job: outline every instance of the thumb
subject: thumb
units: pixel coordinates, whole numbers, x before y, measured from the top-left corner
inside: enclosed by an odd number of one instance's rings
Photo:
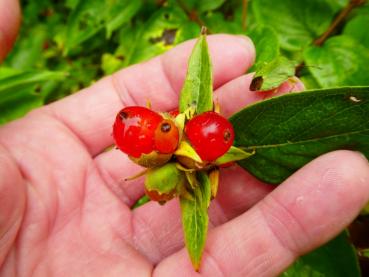
[[[25,188],[24,181],[19,170],[14,162],[3,147],[0,144],[0,266],[1,266],[15,239],[22,221],[25,205]]]
[[[0,63],[4,59],[6,55],[11,49],[16,38],[20,24],[20,6],[18,0],[0,0]]]

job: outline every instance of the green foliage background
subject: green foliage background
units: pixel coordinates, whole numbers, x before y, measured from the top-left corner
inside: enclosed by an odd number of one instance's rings
[[[211,33],[247,34],[254,40],[257,50],[257,60],[253,70],[283,55],[296,65],[300,65],[299,74],[307,88],[333,87],[347,85],[369,85],[369,72],[366,66],[369,62],[369,40],[364,26],[369,26],[369,6],[365,3],[354,9],[342,21],[322,45],[316,46],[313,42],[326,31],[336,16],[350,4],[348,0],[306,0],[302,1],[284,0],[216,0],[212,1],[178,0],[73,0],[57,1],[49,0],[25,1],[21,1],[23,12],[23,21],[19,37],[14,49],[0,68],[0,124],[20,116],[33,108],[61,98],[91,84],[103,76],[114,72],[126,66],[146,60],[167,50],[181,42],[198,36],[201,25],[206,25]]]
[[[206,25],[211,33],[245,34],[251,37],[256,45],[257,59],[251,71],[265,72],[265,65],[279,64],[288,67],[287,73],[294,69],[308,89],[348,86],[369,85],[369,38],[368,34],[369,20],[369,5],[363,0],[212,0],[76,0],[55,1],[49,0],[27,1],[21,1],[23,18],[20,34],[14,49],[0,67],[0,125],[23,115],[32,109],[64,97],[90,85],[103,76],[135,63],[141,62],[164,52],[177,44],[189,39],[198,37],[201,25]],[[347,248],[347,239],[343,233],[336,241],[301,259],[283,275],[286,276],[349,276],[359,276],[356,260],[351,257],[353,252]],[[336,26],[330,28],[339,14],[343,15]],[[337,264],[331,261],[339,255],[341,263]],[[318,253],[328,253],[326,261]],[[322,39],[323,34],[329,34]]]

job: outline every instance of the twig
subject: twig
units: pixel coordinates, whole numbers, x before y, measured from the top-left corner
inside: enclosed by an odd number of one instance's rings
[[[313,44],[317,46],[322,46],[327,39],[334,33],[336,29],[347,17],[353,9],[359,6],[364,4],[367,0],[350,0],[350,1],[345,8],[341,10],[341,11],[328,28],[322,35],[313,41]],[[302,62],[295,67],[295,75],[300,78],[302,70],[305,66],[305,64],[303,60]]]
[[[194,10],[190,10],[182,0],[177,0],[177,2],[182,9],[186,14],[188,18],[192,21],[196,23],[201,27],[206,26],[205,22],[200,19],[196,11]],[[207,33],[209,34],[213,33],[208,29],[207,28]]]
[[[243,31],[246,31],[247,24],[247,20],[248,4],[248,0],[243,0],[242,3],[242,27]]]
[[[327,39],[329,37],[333,34],[337,27],[338,26],[344,21],[349,14],[354,8],[364,4],[367,0],[351,0],[344,9],[341,10],[341,11],[328,28],[320,37],[315,40],[314,40],[313,44],[317,46],[321,46]]]

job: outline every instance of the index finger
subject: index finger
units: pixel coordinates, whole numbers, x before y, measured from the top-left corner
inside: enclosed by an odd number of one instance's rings
[[[164,111],[177,107],[178,95],[183,83],[187,69],[187,61],[196,40],[191,40],[176,47],[162,55],[144,63],[135,65],[124,69],[111,76],[104,78],[92,86],[76,94],[43,108],[47,112],[62,122],[77,135],[92,155],[96,155],[108,146],[112,144],[111,127],[116,114],[123,106],[134,105],[145,106],[146,102],[150,101],[154,110]],[[213,35],[208,37],[209,48],[213,66],[214,89],[241,75],[252,65],[255,55],[254,47],[250,39],[243,36],[221,35]]]

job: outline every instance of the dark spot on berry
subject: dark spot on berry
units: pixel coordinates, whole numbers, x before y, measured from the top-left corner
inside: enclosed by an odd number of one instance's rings
[[[127,119],[128,118],[128,114],[126,112],[122,111],[119,113],[119,118],[120,116],[121,120]]]
[[[161,131],[166,133],[170,131],[171,129],[171,125],[168,123],[166,122],[162,124],[161,127]]]
[[[225,141],[229,141],[231,138],[231,134],[229,130],[226,130],[224,133],[224,139]]]

